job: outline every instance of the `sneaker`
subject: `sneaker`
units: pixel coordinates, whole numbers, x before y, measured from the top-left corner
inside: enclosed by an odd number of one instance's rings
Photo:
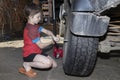
[[[20,73],[25,75],[31,78],[36,76],[38,74],[31,69],[30,71],[26,71],[23,67],[18,69],[20,70],[19,71]]]

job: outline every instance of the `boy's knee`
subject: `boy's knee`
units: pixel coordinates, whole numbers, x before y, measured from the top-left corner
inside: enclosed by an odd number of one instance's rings
[[[52,61],[49,60],[45,63],[48,68],[53,66],[51,65],[53,64]]]

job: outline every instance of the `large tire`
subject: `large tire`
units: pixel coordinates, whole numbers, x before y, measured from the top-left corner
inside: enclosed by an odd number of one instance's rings
[[[70,8],[71,4],[70,0],[65,0],[65,8],[67,13],[66,20],[66,25],[65,29],[66,28],[64,39],[65,40],[64,43],[63,50],[64,48],[63,64],[63,68],[65,73],[69,75],[78,76],[87,76],[91,74],[95,66],[97,55],[98,44],[99,42],[99,38],[85,36],[81,36],[75,35],[70,31],[71,14],[71,10]]]
[[[69,37],[67,41],[65,41],[64,48],[63,66],[64,72],[69,75],[80,76],[87,76],[91,74],[94,68],[95,62],[96,64],[97,51],[98,47],[98,43],[99,39],[98,38],[78,36],[73,34],[70,31],[69,33]],[[68,30],[69,32],[69,29]]]

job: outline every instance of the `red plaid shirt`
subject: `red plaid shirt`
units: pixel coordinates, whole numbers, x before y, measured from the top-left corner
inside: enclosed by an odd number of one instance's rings
[[[39,25],[34,25],[27,23],[25,28],[24,31],[24,42],[23,53],[23,57],[26,57],[33,53],[40,54],[41,54],[42,50],[36,45],[37,44],[32,41],[33,40],[37,38],[40,38]]]

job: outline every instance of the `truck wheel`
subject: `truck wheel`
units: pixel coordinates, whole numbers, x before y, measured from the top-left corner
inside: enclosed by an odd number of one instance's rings
[[[85,37],[72,34],[69,30],[70,35],[69,33],[69,37],[67,41],[65,41],[64,50],[63,65],[64,72],[69,75],[78,76],[86,76],[90,75],[90,72],[91,74],[94,68],[94,66],[96,62],[97,52],[99,39],[98,38],[90,37]]]

